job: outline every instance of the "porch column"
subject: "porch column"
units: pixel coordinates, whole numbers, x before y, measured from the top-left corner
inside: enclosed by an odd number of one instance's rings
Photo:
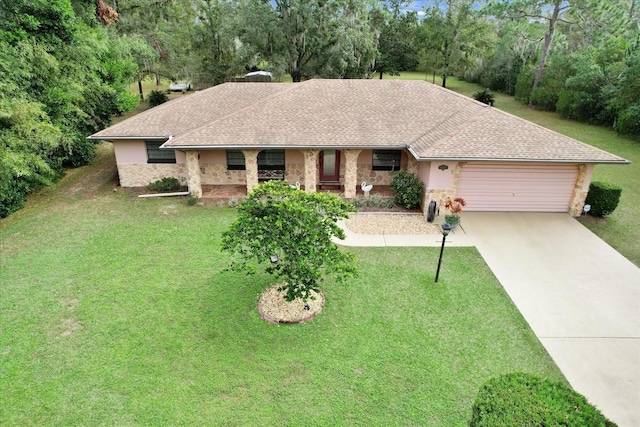
[[[199,159],[199,151],[186,151],[186,160],[187,182],[189,192],[194,196],[198,198],[202,197],[201,174]]]
[[[245,168],[247,195],[253,190],[253,188],[259,184],[258,177],[258,166],[257,159],[258,153],[262,150],[241,150],[245,158]]]
[[[316,192],[317,180],[317,157],[320,150],[301,150],[303,154],[304,158],[304,183],[305,191],[310,194]]]
[[[583,189],[587,173],[587,169],[586,164],[578,164],[578,175],[574,189],[573,195],[569,207],[569,214],[574,217],[579,217],[583,210],[588,190]]]
[[[357,185],[358,185],[357,180],[357,160],[362,150],[347,149],[341,152],[344,153],[345,161],[345,172],[344,193],[344,197],[348,199],[356,197]]]

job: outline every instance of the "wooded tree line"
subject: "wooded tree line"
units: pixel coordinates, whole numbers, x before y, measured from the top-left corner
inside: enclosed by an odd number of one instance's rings
[[[77,166],[90,161],[94,149],[85,136],[107,125],[111,116],[135,107],[138,98],[125,90],[128,84],[148,77],[192,82],[195,87],[208,87],[258,69],[268,70],[278,78],[289,75],[294,82],[313,77],[334,78],[370,78],[422,69],[428,79],[440,76],[445,86],[448,75],[479,83],[493,90],[506,92],[537,108],[558,112],[565,117],[613,127],[620,133],[640,138],[640,59],[639,0],[426,0],[421,13],[406,10],[412,1],[402,0],[0,0],[0,128],[0,218],[17,208],[30,189],[55,179],[65,166]]]

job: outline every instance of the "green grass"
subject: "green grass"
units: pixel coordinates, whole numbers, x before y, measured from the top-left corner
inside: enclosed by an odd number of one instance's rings
[[[620,203],[614,213],[604,219],[587,216],[580,219],[583,224],[635,264],[640,266],[640,216],[637,212],[640,200],[640,142],[617,135],[613,130],[565,119],[554,113],[539,111],[522,104],[509,95],[495,93],[495,107],[560,133],[617,155],[632,162],[628,165],[596,165],[592,179],[617,184],[623,188]],[[446,82],[448,88],[464,95],[469,96],[483,88],[481,86],[449,77]],[[425,80],[425,74],[420,72],[407,72],[397,76],[383,76],[390,79],[412,79]],[[435,83],[441,85],[441,79],[437,76]],[[428,76],[428,81],[432,82],[432,76]]]
[[[468,424],[473,399],[484,381],[501,374],[520,370],[562,380],[562,376],[474,248],[446,248],[439,284],[433,284],[439,248],[354,248],[363,276],[344,285],[325,284],[326,307],[311,323],[278,327],[258,319],[257,296],[273,282],[267,275],[250,276],[223,271],[229,259],[220,252],[220,236],[234,218],[233,209],[204,206],[188,207],[183,199],[135,199],[114,188],[113,153],[105,143],[95,165],[71,171],[61,182],[31,197],[25,209],[0,222],[0,380],[0,425],[211,425],[240,426],[303,425],[389,425],[462,426]]]

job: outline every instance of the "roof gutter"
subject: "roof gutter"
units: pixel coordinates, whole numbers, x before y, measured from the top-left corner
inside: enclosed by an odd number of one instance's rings
[[[539,162],[548,163],[573,163],[596,164],[630,164],[631,162],[625,159],[617,160],[596,160],[574,159],[549,159],[539,158],[541,159],[533,158],[524,159],[504,158],[484,158],[470,157],[466,158],[462,157],[419,157],[417,161],[458,161],[467,162],[471,161],[476,162],[500,162],[523,163]]]
[[[166,136],[98,136],[92,135],[86,138],[89,140],[103,140],[107,141],[122,140],[137,140],[158,141],[167,141],[172,139],[173,137],[172,135]]]
[[[214,149],[221,150],[232,150],[255,149],[265,150],[266,149],[318,149],[322,150],[327,149],[336,149],[340,150],[353,149],[358,149],[363,150],[368,149],[391,150],[400,150],[408,147],[402,145],[398,146],[347,146],[325,145],[307,145],[303,146],[285,145],[268,145],[218,146],[177,145],[172,145],[170,146],[164,146],[161,148],[171,148],[179,150],[210,150]]]

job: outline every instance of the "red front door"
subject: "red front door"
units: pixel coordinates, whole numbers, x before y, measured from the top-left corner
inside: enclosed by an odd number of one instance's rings
[[[339,182],[340,158],[340,152],[336,150],[323,150],[320,154],[320,182]]]

